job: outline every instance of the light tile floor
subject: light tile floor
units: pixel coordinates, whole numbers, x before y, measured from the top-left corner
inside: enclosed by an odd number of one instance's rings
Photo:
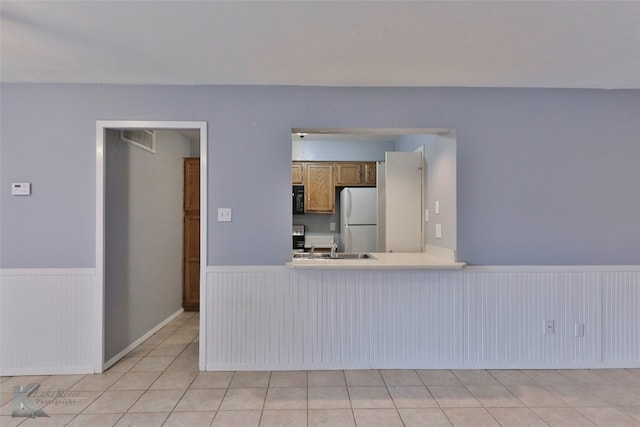
[[[0,384],[0,426],[43,426],[302,426],[518,426],[640,426],[640,369],[582,370],[390,370],[251,372],[198,372],[198,314],[183,313],[103,374],[87,375],[2,377]],[[50,417],[34,419],[11,417],[13,385],[24,385],[39,381],[43,409]]]

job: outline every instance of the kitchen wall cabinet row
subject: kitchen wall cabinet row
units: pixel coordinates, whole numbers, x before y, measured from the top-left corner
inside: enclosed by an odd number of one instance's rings
[[[305,186],[305,212],[312,213],[335,213],[335,188],[350,186],[376,186],[376,162],[292,162],[292,184]]]
[[[376,186],[376,162],[341,162],[339,163],[334,163],[336,174],[336,186]]]
[[[335,176],[335,186],[376,186],[376,162],[302,162],[294,161],[292,164],[292,183],[296,185],[305,185],[306,165],[312,165],[313,168],[320,166],[327,167],[331,167]]]

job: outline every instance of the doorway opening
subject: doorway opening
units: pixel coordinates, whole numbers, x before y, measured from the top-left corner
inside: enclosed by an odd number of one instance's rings
[[[107,175],[107,146],[114,150],[109,140],[124,131],[156,130],[160,132],[169,131],[176,131],[186,135],[194,135],[194,140],[200,139],[192,149],[199,152],[200,161],[199,182],[200,216],[200,233],[199,256],[201,263],[199,268],[201,307],[206,296],[204,283],[206,262],[207,238],[207,122],[183,121],[97,121],[96,126],[96,279],[94,298],[94,315],[93,328],[95,332],[95,372],[102,372],[149,336],[149,333],[140,335],[140,331],[134,332],[130,338],[118,337],[128,345],[121,350],[122,344],[112,345],[112,340],[107,342],[114,323],[118,318],[119,310],[128,308],[114,303],[113,295],[107,293],[107,276],[115,269],[109,269],[107,263],[107,254],[118,254],[118,249],[114,250],[109,246],[114,239],[111,234],[116,230],[121,234],[120,238],[123,242],[130,238],[128,229],[118,230],[117,221],[113,221],[113,210],[107,211],[106,200],[111,197],[107,192],[107,187],[113,185],[113,181],[120,179],[118,172]],[[200,322],[199,368],[203,369],[204,359],[204,338],[205,310],[201,309]],[[121,195],[125,207],[131,205],[144,205],[144,200],[136,200],[140,197],[145,197],[145,191],[138,189],[135,196],[128,194]],[[154,314],[147,307],[139,311],[131,310],[127,313],[145,321]],[[148,219],[139,220],[136,225],[140,224],[140,232],[144,232],[145,227],[157,217],[151,212]],[[121,261],[127,262],[131,254],[119,254]],[[151,263],[141,268],[153,270],[158,267]],[[124,176],[121,181],[127,186],[129,177]],[[126,246],[127,250],[137,250],[138,246]],[[171,180],[182,182],[174,177],[166,183],[171,186]],[[155,177],[160,178],[162,173],[155,172]],[[123,158],[129,161],[130,152]],[[162,201],[163,194],[155,195]],[[121,351],[114,354],[114,347]],[[146,177],[153,182],[154,176]],[[155,156],[150,153],[144,153],[150,156]],[[152,288],[145,292],[153,292]],[[110,323],[107,329],[107,319]],[[177,132],[164,132],[168,134]]]

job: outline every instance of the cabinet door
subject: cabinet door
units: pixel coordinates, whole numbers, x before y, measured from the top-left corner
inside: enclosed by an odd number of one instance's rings
[[[298,162],[292,162],[292,184],[297,184],[301,185],[305,182],[303,182],[304,174],[304,163]]]
[[[305,167],[305,193],[306,199],[305,212],[314,213],[333,213],[335,210],[335,189],[333,179],[333,167],[332,163],[307,163]]]
[[[363,184],[370,186],[376,186],[376,181],[377,171],[375,162],[367,162],[363,164],[364,168],[364,175]]]
[[[349,186],[353,185],[357,186],[363,184],[362,177],[362,164],[358,162],[348,163],[339,163],[335,163],[336,171],[336,186]]]

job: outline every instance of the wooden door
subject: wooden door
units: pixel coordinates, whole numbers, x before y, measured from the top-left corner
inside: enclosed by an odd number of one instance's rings
[[[200,269],[200,158],[184,158],[183,227],[183,307],[185,311],[199,311]]]

